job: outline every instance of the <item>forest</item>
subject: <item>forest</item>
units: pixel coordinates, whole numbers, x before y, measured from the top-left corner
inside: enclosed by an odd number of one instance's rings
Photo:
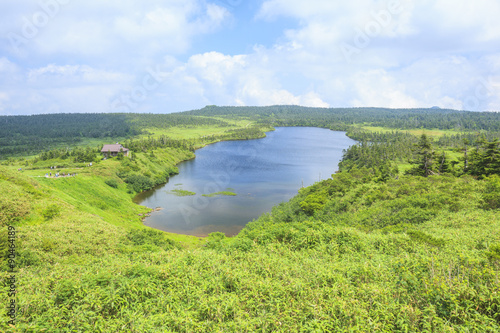
[[[152,129],[166,129],[174,127],[193,128],[204,126],[218,127],[222,129],[232,127],[226,119],[250,119],[256,127],[266,128],[270,126],[305,126],[326,127],[333,130],[352,131],[358,126],[365,125],[403,130],[424,128],[429,129],[451,130],[457,132],[449,135],[476,135],[480,132],[498,137],[500,130],[500,114],[495,112],[471,112],[441,109],[397,109],[375,108],[317,108],[282,105],[265,107],[228,107],[208,106],[203,109],[171,114],[55,114],[24,116],[0,116],[0,160],[13,156],[33,155],[50,149],[71,147],[80,143],[85,143],[85,139],[108,138],[117,138],[128,139],[137,137]]]
[[[12,126],[1,125],[0,198],[0,277],[3,282],[0,299],[15,300],[16,308],[14,322],[5,303],[0,322],[1,332],[408,332],[500,332],[500,114],[436,109],[327,109],[292,106],[251,107],[209,107],[177,114],[45,115],[26,117],[0,117],[0,124],[12,121]],[[227,237],[219,231],[203,238],[166,233],[143,226],[141,219],[150,209],[135,204],[132,199],[138,193],[162,183],[178,171],[176,165],[195,156],[197,148],[219,141],[258,138],[276,126],[314,126],[344,131],[358,143],[345,150],[338,171],[328,179],[299,190],[295,197],[248,223],[237,236]],[[98,152],[112,138],[118,138],[133,154],[103,160]],[[79,176],[56,180],[38,176],[57,164],[57,170]],[[67,128],[58,136],[48,135],[45,131]],[[13,274],[16,280],[15,295],[11,295]],[[93,126],[101,126],[103,136],[98,135]]]

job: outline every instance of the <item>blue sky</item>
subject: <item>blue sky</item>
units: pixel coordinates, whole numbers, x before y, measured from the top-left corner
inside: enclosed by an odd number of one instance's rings
[[[500,2],[496,0],[354,0],[348,1],[320,0],[151,0],[142,2],[134,0],[85,0],[0,1],[0,115],[56,113],[63,112],[142,112],[167,113],[201,108],[206,105],[264,105],[287,104],[324,107],[358,107],[363,106],[408,108],[437,106],[462,110],[500,111]]]

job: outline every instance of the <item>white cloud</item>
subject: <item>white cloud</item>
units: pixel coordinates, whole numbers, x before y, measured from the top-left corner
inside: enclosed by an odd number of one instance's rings
[[[72,66],[68,65],[60,66],[53,64],[47,66],[31,70],[27,74],[29,83],[42,82],[44,85],[49,84],[54,85],[56,84],[65,86],[72,82],[76,84],[98,84],[123,82],[125,80],[131,81],[133,77],[125,74],[100,70],[84,65],[76,65]]]
[[[319,95],[311,91],[307,91],[297,95],[283,88],[273,70],[264,66],[261,55],[242,55],[230,56],[215,52],[194,55],[185,63],[168,72],[163,74],[166,80],[158,90],[153,92],[154,96],[151,96],[151,100],[158,98],[158,104],[178,103],[182,108],[173,110],[178,111],[201,107],[207,104],[230,105],[259,105],[292,104],[312,106],[328,106]],[[145,104],[150,102],[145,100]]]
[[[17,67],[15,64],[5,57],[1,57],[0,60],[0,73],[7,74],[11,74],[17,72]]]
[[[45,25],[15,53],[7,38],[0,42],[0,113],[88,112],[110,112],[118,99],[146,91],[127,111],[146,112],[170,112],[202,107],[207,104],[243,105],[296,104],[315,106],[451,107],[455,108],[500,110],[500,3],[495,0],[399,0],[373,0],[332,1],[326,0],[264,0],[254,19],[269,25],[283,18],[288,22],[273,45],[258,45],[237,55],[224,54],[215,48],[210,52],[192,52],[196,40],[207,34],[215,34],[226,26],[238,26],[237,10],[231,11],[208,0],[152,0],[143,3],[131,0],[89,1],[82,2],[71,1],[59,8]],[[13,32],[22,36],[22,29],[41,9],[38,4],[27,0],[20,0],[10,4],[0,3],[0,10],[4,15],[0,28],[4,35]],[[156,88],[143,90],[151,68],[156,72],[155,79],[162,82]],[[347,55],[343,45],[351,46]]]
[[[38,68],[22,70],[6,58],[0,58],[0,108],[0,114],[29,114],[59,112],[107,112],[112,111],[109,105],[111,99],[118,90],[130,85],[134,81],[134,76],[125,73],[105,71],[84,65],[77,65],[71,66],[67,65],[61,66],[53,64]]]
[[[383,70],[374,70],[357,74],[353,81],[355,87],[356,98],[352,101],[352,105],[359,107],[368,105],[382,107],[397,107],[410,108],[419,107],[418,102],[406,93],[406,87],[400,82]]]
[[[275,20],[282,16],[297,19],[299,26],[284,33],[286,40],[272,49],[259,51],[282,61],[280,68],[287,67],[292,71],[301,74],[314,84],[316,92],[330,105],[354,106],[423,107],[437,105],[444,107],[483,109],[500,109],[496,92],[499,75],[498,46],[500,35],[500,2],[492,0],[467,1],[435,0],[417,0],[386,1],[356,0],[345,2],[314,0],[305,2],[298,0],[269,0],[264,2],[257,17],[266,20]],[[486,76],[493,81],[489,86],[489,94],[476,97],[476,91]],[[284,45],[299,45],[292,50]]]
[[[63,56],[86,61],[95,61],[94,57],[99,57],[108,67],[121,62],[124,54],[129,61],[132,57],[138,62],[154,59],[165,54],[179,54],[188,50],[194,37],[215,31],[231,16],[224,7],[206,3],[202,0],[171,0],[167,2],[159,0],[140,2],[129,0],[118,1],[114,0],[105,2],[93,0],[83,2],[71,1],[64,5],[60,4],[61,0],[46,0],[54,6],[45,9],[41,6],[27,5],[32,1],[20,0],[13,3],[0,5],[6,18],[0,25],[0,30],[18,43],[9,43],[9,39],[5,39],[0,49],[12,56],[31,56],[40,54],[50,56]],[[37,23],[37,17],[47,17],[47,22]]]
[[[0,91],[0,112],[3,112],[6,108],[6,104],[7,104],[9,100],[9,95],[8,97],[7,93]]]

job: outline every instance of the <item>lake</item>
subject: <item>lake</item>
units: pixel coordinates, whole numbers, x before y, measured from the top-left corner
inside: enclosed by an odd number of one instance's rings
[[[235,235],[249,222],[266,212],[270,212],[272,207],[295,196],[300,188],[331,177],[338,169],[338,164],[342,157],[343,151],[356,142],[341,132],[309,127],[279,127],[274,131],[268,132],[266,138],[252,140],[219,142],[205,147],[196,151],[196,158],[178,165],[179,174],[171,177],[168,183],[153,190],[142,193],[136,197],[136,202],[151,208],[161,207],[144,220],[144,224],[157,229],[175,233],[203,236],[216,231],[224,232],[228,236]],[[220,195],[206,197],[202,194],[211,194],[222,191],[233,192],[236,196]],[[197,194],[188,196],[180,196],[174,190],[190,191]]]

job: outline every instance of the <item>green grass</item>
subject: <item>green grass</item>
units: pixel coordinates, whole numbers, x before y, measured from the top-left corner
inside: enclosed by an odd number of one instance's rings
[[[131,228],[109,223],[106,217],[75,207],[62,192],[71,197],[79,195],[61,184],[48,186],[21,174],[13,173],[2,168],[0,172],[0,187],[24,192],[35,216],[49,204],[60,205],[60,213],[37,224],[27,224],[22,220],[15,223],[18,230],[18,315],[17,329],[9,328],[2,320],[1,331],[112,331],[149,332],[165,329],[182,332],[240,332],[351,331],[355,332],[378,331],[498,331],[499,324],[495,317],[500,302],[498,280],[499,267],[488,255],[499,241],[500,223],[498,211],[479,209],[484,183],[470,178],[432,177],[428,179],[408,176],[380,184],[337,175],[338,181],[322,182],[304,190],[288,203],[279,206],[249,225],[237,237],[227,238],[219,233],[210,234],[203,242],[193,236],[178,248],[183,236],[160,233],[141,238],[143,227]],[[393,204],[402,200],[403,207],[418,207],[423,213],[440,205],[439,210],[418,223],[365,228],[357,224],[394,216],[380,214]],[[318,193],[328,196],[325,205],[313,215],[306,215],[299,206],[306,197]],[[114,188],[96,182],[97,189],[86,196],[109,196]],[[81,178],[81,187],[94,176],[89,175]],[[5,279],[8,273],[0,271],[0,278]],[[0,294],[5,299],[5,287]],[[336,191],[322,191],[331,187]]]
[[[150,134],[154,137],[165,135],[171,138],[180,140],[185,139],[196,139],[201,138],[207,136],[215,135],[219,135],[223,134],[227,130],[243,128],[250,126],[255,123],[254,121],[246,120],[229,120],[221,118],[216,118],[224,121],[232,125],[231,127],[206,126],[188,127],[179,126],[168,128],[148,128],[144,130],[149,133],[151,133],[143,136],[146,137],[150,135]]]
[[[453,135],[462,133],[462,132],[454,130],[427,129],[413,129],[403,130],[390,128],[370,126],[363,126],[360,128],[373,132],[379,132],[383,133],[392,132],[407,132],[412,134],[416,136],[421,136],[423,133],[430,137],[438,138],[444,135]]]
[[[192,196],[197,194],[194,192],[189,191],[180,189],[173,189],[173,190],[166,192],[173,194],[177,196]]]
[[[497,209],[487,209],[484,205],[485,193],[496,184],[495,179],[478,181],[470,177],[435,176],[427,178],[404,176],[384,182],[373,182],[367,174],[339,173],[332,179],[301,190],[297,196],[250,223],[235,237],[228,238],[218,232],[203,238],[160,232],[144,226],[141,220],[151,209],[134,204],[128,186],[116,173],[124,171],[156,176],[183,160],[192,158],[192,153],[170,148],[137,154],[135,161],[112,159],[100,162],[89,168],[70,163],[61,172],[78,173],[77,177],[53,179],[44,177],[48,164],[33,165],[18,173],[18,165],[0,166],[0,266],[0,279],[5,282],[10,275],[5,269],[6,225],[14,225],[17,230],[16,248],[18,321],[15,328],[9,327],[3,311],[0,323],[0,332],[148,332],[163,331],[186,332],[409,332],[424,331],[447,332],[499,332],[500,289],[499,285],[500,263],[496,256],[500,237],[500,215]],[[208,195],[237,195],[229,189]],[[8,299],[7,288],[0,288],[0,299]],[[452,158],[460,158],[460,153],[449,152]]]
[[[149,208],[135,204],[132,200],[133,194],[129,193],[127,186],[120,178],[116,177],[116,172],[122,166],[122,162],[116,159],[109,159],[98,163],[94,163],[92,167],[70,167],[53,170],[49,168],[39,169],[25,169],[21,172],[17,171],[17,166],[0,167],[6,179],[18,180],[24,187],[20,187],[10,181],[0,182],[0,189],[4,195],[0,195],[0,200],[17,210],[14,215],[23,217],[23,225],[44,225],[47,221],[43,215],[44,208],[54,203],[61,209],[57,220],[70,221],[73,216],[86,216],[93,220],[98,219],[115,226],[127,229],[145,228],[142,223],[143,216],[152,210]],[[165,164],[173,166],[182,160],[191,158],[192,153],[188,152],[179,153],[174,149],[168,148],[156,151],[157,159],[166,164],[155,163],[141,154],[137,154],[137,159],[142,161],[141,166],[145,172],[164,171]],[[200,245],[200,241],[197,237],[182,235],[168,234],[170,238],[188,247]],[[45,174],[52,171],[53,176],[56,172],[77,173],[76,177],[45,178]],[[110,179],[114,179],[118,185],[115,189],[105,183]],[[25,186],[29,186],[29,190],[37,194],[37,196],[25,196]],[[49,161],[48,164],[58,164],[54,161]]]
[[[217,192],[209,194],[204,194],[201,196],[207,197],[224,196],[236,196],[237,194],[233,192],[229,191],[220,191],[218,192]]]

